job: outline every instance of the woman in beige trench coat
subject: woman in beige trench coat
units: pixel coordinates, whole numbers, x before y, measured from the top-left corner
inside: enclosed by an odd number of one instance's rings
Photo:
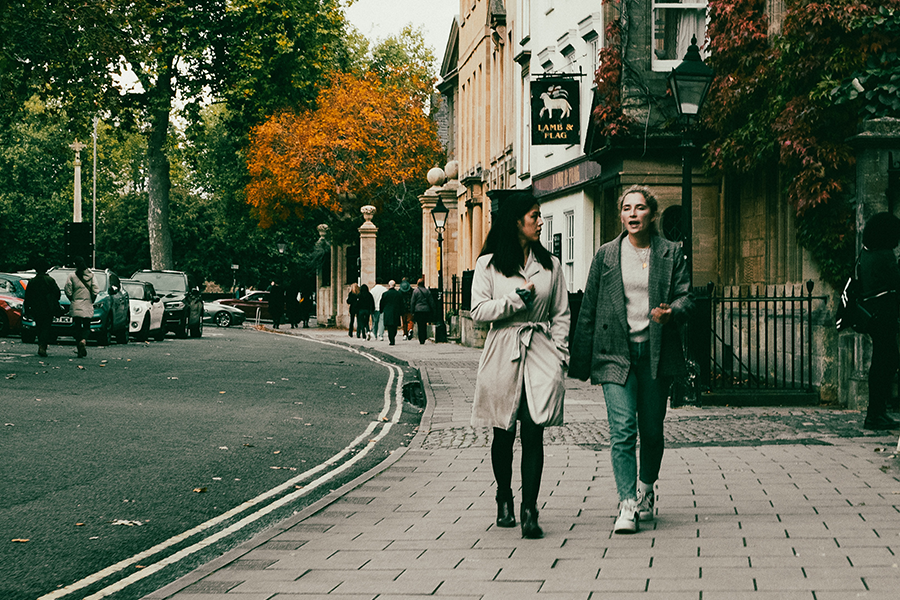
[[[520,515],[523,538],[541,538],[543,533],[537,522],[538,512],[536,507],[543,465],[542,435],[544,426],[563,424],[564,370],[568,362],[569,311],[567,290],[559,261],[540,244],[542,222],[539,203],[529,193],[517,192],[504,199],[476,264],[471,293],[471,316],[477,322],[490,324],[479,367],[471,422],[474,427],[493,427],[491,454],[493,470],[497,484],[497,527],[512,527],[516,525],[511,487],[513,446],[517,419],[521,421],[522,463],[522,501]]]

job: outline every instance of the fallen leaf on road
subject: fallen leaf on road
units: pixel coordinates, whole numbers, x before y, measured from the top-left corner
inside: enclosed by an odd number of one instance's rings
[[[208,491],[206,487],[197,487],[199,488],[194,488],[192,491],[196,493],[203,493]]]
[[[221,446],[217,449],[223,450],[227,450],[230,449],[226,446]]]
[[[177,377],[167,377],[167,379],[172,380],[176,380],[179,378]]]
[[[227,391],[221,391],[218,393],[223,394],[227,393],[225,392]]]
[[[141,526],[143,523],[140,521],[136,521],[120,519],[115,519],[111,524],[115,526],[116,525],[137,526]]]
[[[363,415],[367,415],[370,413],[367,411],[361,411],[360,414]]]
[[[16,376],[16,374],[14,373],[6,375],[6,379],[9,380],[14,379]]]
[[[25,543],[30,541],[30,539],[27,539],[18,538],[10,540],[15,543]]]
[[[85,367],[81,365],[78,365],[77,368],[81,370],[85,370]]]
[[[82,523],[77,523],[74,525],[79,526],[83,526],[86,524]]]
[[[14,424],[12,423],[6,423],[3,425],[8,426],[14,426]]]
[[[247,447],[250,448],[255,447],[254,445],[247,443],[243,444],[243,447]]]
[[[266,384],[275,384],[275,382],[273,381],[267,381]]]

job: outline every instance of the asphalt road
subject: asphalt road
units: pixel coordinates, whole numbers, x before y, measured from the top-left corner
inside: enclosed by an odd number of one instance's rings
[[[414,373],[350,349],[251,329],[205,327],[203,338],[88,348],[87,359],[75,359],[72,344],[50,347],[50,358],[40,359],[16,338],[0,339],[0,368],[4,377],[0,404],[0,597],[4,600],[111,598],[118,600],[140,598],[306,506],[383,460],[391,451],[408,442],[419,419],[418,409],[403,403],[399,385]]]

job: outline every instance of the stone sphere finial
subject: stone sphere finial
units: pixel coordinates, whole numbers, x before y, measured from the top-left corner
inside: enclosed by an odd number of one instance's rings
[[[446,179],[446,174],[445,176],[444,170],[439,167],[434,167],[428,171],[427,176],[427,180],[430,185],[435,186],[439,186],[443,184]]]
[[[447,163],[444,169],[446,176],[449,180],[454,180],[458,179],[459,175],[459,165],[458,161],[454,160]]]
[[[320,238],[324,238],[329,230],[329,226],[326,224],[321,224],[317,226],[317,230],[320,237]]]

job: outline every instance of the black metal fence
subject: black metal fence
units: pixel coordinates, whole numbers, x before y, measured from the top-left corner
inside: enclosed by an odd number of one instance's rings
[[[694,322],[700,336],[705,328],[709,341],[709,350],[705,357],[695,338],[692,342],[692,353],[700,363],[698,371],[701,386],[706,383],[710,391],[799,391],[812,392],[815,378],[813,358],[813,301],[826,299],[821,296],[812,296],[813,282],[809,280],[805,285],[761,286],[707,287],[706,299],[698,298],[698,315]],[[707,327],[700,326],[704,311],[708,313]],[[709,364],[705,365],[707,355]]]

